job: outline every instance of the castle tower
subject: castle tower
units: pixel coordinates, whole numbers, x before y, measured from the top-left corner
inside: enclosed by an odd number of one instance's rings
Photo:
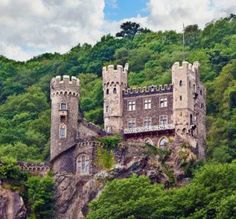
[[[70,157],[62,153],[74,145],[77,137],[78,124],[79,90],[79,79],[72,76],[71,78],[67,75],[62,76],[57,76],[51,80],[50,88],[51,106],[51,140],[50,153],[52,165],[55,172],[60,171],[66,171],[67,167],[63,165],[70,163]],[[57,157],[61,158],[57,161]],[[64,156],[63,159],[59,156]]]
[[[119,133],[123,128],[123,102],[122,93],[125,88],[127,88],[127,80],[128,68],[128,64],[126,64],[124,68],[120,65],[117,65],[117,69],[114,69],[114,65],[109,65],[107,69],[107,67],[103,67],[103,73],[102,71],[103,79],[104,102],[104,127],[107,132],[112,133]]]
[[[173,114],[174,122],[177,133],[188,139],[193,146],[198,144],[197,141],[191,141],[194,137],[199,136],[199,127],[205,127],[204,121],[199,121],[199,117],[205,117],[205,90],[203,86],[200,82],[199,75],[199,63],[194,61],[193,65],[183,60],[181,67],[178,61],[172,67],[172,82],[174,86],[173,95]]]

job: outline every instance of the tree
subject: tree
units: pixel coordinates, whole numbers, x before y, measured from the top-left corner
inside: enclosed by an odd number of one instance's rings
[[[125,37],[132,38],[137,34],[141,32],[148,32],[147,29],[145,29],[141,28],[139,24],[134,22],[126,21],[128,22],[126,22],[122,24],[121,24],[120,28],[123,30],[121,31],[117,33],[116,32],[116,37]]]

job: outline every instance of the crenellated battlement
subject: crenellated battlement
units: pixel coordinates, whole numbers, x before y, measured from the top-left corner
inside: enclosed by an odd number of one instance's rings
[[[41,176],[45,175],[50,171],[50,167],[47,164],[43,163],[36,164],[34,163],[22,162],[18,162],[18,165],[21,169],[26,171],[33,175],[41,175]]]
[[[173,90],[173,85],[171,84],[167,84],[158,86],[154,85],[145,87],[133,88],[127,88],[127,89],[123,91],[123,96],[126,97],[142,95],[146,95],[159,93],[163,93],[172,92]]]
[[[199,70],[200,64],[198,61],[193,62],[193,64],[190,63],[186,61],[183,61],[181,66],[180,62],[175,62],[172,66],[172,71],[176,71],[185,69],[189,71],[196,72],[200,71]]]
[[[126,87],[127,83],[128,65],[127,63],[124,68],[122,65],[116,65],[118,66],[111,65],[103,67],[102,73],[103,77],[103,82],[104,86],[114,85],[118,84],[120,85],[124,84]]]
[[[68,95],[79,96],[80,80],[73,76],[71,77],[68,75],[64,75],[61,77],[62,76],[57,76],[53,78],[52,77],[51,84],[51,96],[55,95],[59,95],[63,94],[64,95]]]

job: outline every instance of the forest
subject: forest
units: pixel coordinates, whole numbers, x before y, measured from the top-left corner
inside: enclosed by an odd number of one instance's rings
[[[236,143],[236,15],[231,14],[227,17],[208,22],[202,30],[195,24],[184,27],[185,45],[182,40],[183,34],[172,31],[160,31],[156,32],[142,28],[138,25],[131,22],[121,25],[121,31],[114,36],[108,35],[103,36],[95,45],[79,44],[65,54],[43,54],[24,62],[19,62],[0,56],[0,158],[9,160],[35,162],[49,161],[50,115],[50,98],[49,87],[50,81],[53,76],[64,74],[79,77],[81,84],[80,110],[86,119],[102,127],[103,123],[103,112],[102,105],[103,101],[102,82],[101,75],[103,66],[111,64],[124,64],[128,62],[130,67],[129,76],[129,85],[133,87],[166,84],[171,83],[171,67],[174,62],[185,60],[192,62],[196,60],[200,62],[201,79],[207,88],[207,157],[205,163],[196,168],[193,181],[187,186],[166,191],[159,185],[152,185],[147,178],[134,176],[129,179],[115,180],[108,184],[100,198],[91,204],[91,211],[88,218],[147,218],[146,212],[151,212],[152,218],[236,218],[236,210],[235,175]],[[120,210],[116,204],[123,200],[126,192],[130,193],[130,200],[123,201]],[[123,188],[130,184],[134,185],[133,191],[127,191]],[[136,194],[141,194],[142,199],[136,199]],[[107,202],[111,203],[111,208],[107,207]],[[140,208],[147,209],[140,213]],[[223,188],[228,185],[228,189]],[[160,201],[156,197],[160,197]]]

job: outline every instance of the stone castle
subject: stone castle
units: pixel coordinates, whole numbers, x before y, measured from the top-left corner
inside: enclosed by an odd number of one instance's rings
[[[184,60],[181,65],[178,61],[172,65],[172,84],[160,86],[150,86],[143,88],[129,88],[128,83],[128,65],[122,66],[118,65],[116,68],[112,65],[103,68],[102,74],[103,80],[104,104],[104,130],[97,126],[84,120],[79,110],[80,88],[79,79],[65,75],[56,77],[51,80],[50,89],[50,93],[52,105],[51,112],[51,162],[52,168],[55,173],[66,173],[73,174],[79,177],[86,178],[93,176],[100,171],[96,161],[97,148],[103,146],[97,139],[101,137],[113,134],[120,134],[123,138],[121,148],[127,148],[124,150],[118,150],[115,154],[116,162],[122,165],[127,165],[128,161],[139,156],[139,145],[149,144],[161,149],[170,148],[173,152],[171,158],[170,165],[175,166],[176,159],[176,154],[185,147],[189,149],[195,160],[205,158],[205,145],[206,131],[205,126],[206,104],[205,99],[206,95],[206,91],[200,80],[199,63],[195,61],[192,65]]]

